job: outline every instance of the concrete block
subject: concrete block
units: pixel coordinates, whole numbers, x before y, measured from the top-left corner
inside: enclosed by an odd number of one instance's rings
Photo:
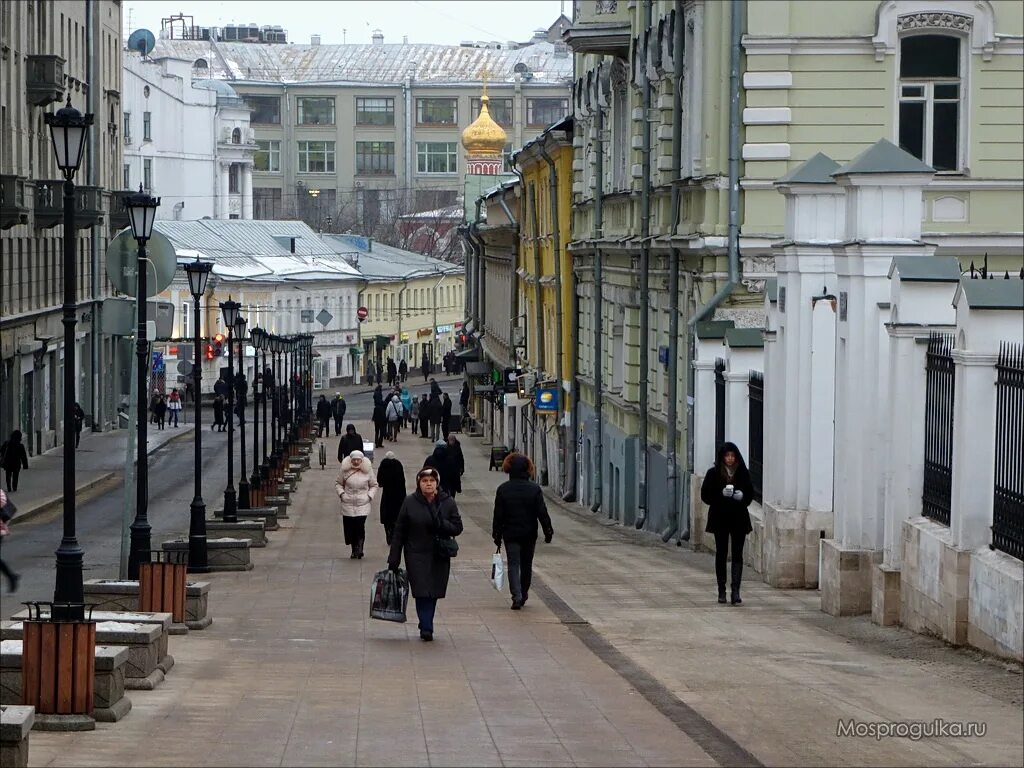
[[[872,594],[872,621],[881,626],[893,626],[899,624],[900,610],[900,570],[884,565],[877,565],[873,571]]]
[[[971,553],[954,546],[951,532],[948,527],[920,516],[904,522],[902,575],[901,579],[900,622],[907,628],[917,632],[936,636],[954,645],[961,645],[968,642]]]
[[[245,571],[252,570],[253,565],[250,559],[250,544],[248,540],[237,538],[207,538],[208,571]],[[174,552],[188,551],[188,542],[186,538],[162,542],[163,551]]]
[[[249,540],[250,547],[267,547],[266,529],[262,517],[253,520],[239,521],[234,523],[219,521],[207,521],[206,525],[208,537],[215,538],[231,537]]]
[[[844,547],[834,539],[826,539],[822,541],[821,596],[821,606],[823,611],[834,616],[848,616],[872,613],[872,572],[875,561],[881,559],[881,553],[865,550]]]
[[[156,612],[129,612],[93,610],[89,617],[98,622],[107,621],[157,625],[162,630],[158,646],[159,666],[164,673],[168,672],[174,663],[174,659],[169,653],[169,634],[187,634],[189,630],[184,624],[174,625],[172,613]],[[11,620],[24,620],[29,618],[29,609],[24,609],[12,615]],[[46,619],[49,615],[48,611],[42,610],[39,615]],[[174,630],[180,625],[180,633]]]
[[[762,506],[764,522],[762,548],[763,578],[770,585],[780,588],[804,588],[809,585],[807,577],[807,555],[805,541],[806,511],[775,507],[766,501]],[[817,560],[815,556],[813,567],[816,582]]]
[[[139,584],[138,580],[91,579],[84,582],[84,592],[86,601],[93,604],[97,610],[138,612],[139,608]],[[208,603],[210,588],[210,582],[192,581],[186,583],[185,626],[190,630],[202,630],[212,624],[212,619],[208,614]],[[171,634],[176,634],[174,629],[176,625],[172,625]]]
[[[971,552],[967,631],[969,644],[996,655],[1024,662],[1024,563],[1004,553],[987,547]]]
[[[0,706],[0,764],[6,768],[25,768],[29,761],[29,736],[35,720],[35,709],[30,706],[13,705],[9,706]]]
[[[237,520],[249,522],[262,519],[265,531],[273,531],[279,529],[278,518],[278,508],[275,506],[261,506],[243,510],[237,510],[236,515]],[[215,522],[223,518],[223,509],[213,511],[215,521],[207,520],[207,527],[209,531],[210,522]]]
[[[277,516],[278,520],[288,519],[288,507],[290,503],[289,499],[287,495],[279,495],[275,496],[267,496],[264,500],[266,506],[277,508]]]

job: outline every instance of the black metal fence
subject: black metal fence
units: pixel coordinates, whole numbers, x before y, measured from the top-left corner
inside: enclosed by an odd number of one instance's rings
[[[997,362],[997,381],[993,519],[991,547],[1024,561],[1024,425],[1024,350],[1021,346],[1003,344]]]
[[[950,522],[952,466],[954,389],[955,371],[952,357],[953,341],[951,335],[932,333],[928,343],[926,370],[924,473],[922,502],[924,516],[948,526]]]
[[[726,403],[726,386],[724,374],[726,366],[724,359],[717,358],[715,364],[715,414],[716,418],[715,427],[715,453],[717,458],[718,452],[725,441]]]
[[[748,388],[749,409],[748,422],[748,434],[749,470],[754,492],[753,497],[759,504],[762,500],[763,466],[763,413],[764,387],[763,376],[761,372],[751,371],[749,375]]]

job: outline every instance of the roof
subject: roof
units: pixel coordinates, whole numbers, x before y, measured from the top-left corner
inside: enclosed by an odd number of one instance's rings
[[[324,240],[331,248],[353,260],[360,274],[368,279],[382,281],[392,280],[397,281],[426,276],[461,273],[465,270],[462,266],[424,255],[390,246],[356,235],[343,234],[341,235],[324,235]]]
[[[231,43],[170,39],[159,39],[151,56],[155,59],[171,56],[188,60],[205,59],[209,65],[209,76],[214,79],[259,82],[292,83],[316,82],[402,84],[411,70],[415,80],[421,83],[481,83],[486,69],[488,83],[493,87],[517,82],[516,64],[524,64],[533,77],[527,82],[535,84],[566,84],[572,80],[573,60],[571,56],[555,57],[555,45],[543,40],[514,50],[481,48],[432,44],[357,44],[323,45]]]
[[[724,339],[727,329],[734,327],[734,321],[730,320],[722,320],[720,321],[701,321],[696,324],[695,330],[697,338],[702,339]]]
[[[775,184],[835,184],[832,174],[841,167],[837,162],[823,153],[819,152],[776,180]]]
[[[962,272],[958,259],[953,256],[915,256],[904,255],[894,257],[888,273],[889,278],[893,277],[894,272],[898,271],[900,280],[904,282],[912,281],[927,282],[956,282],[960,280]]]
[[[733,327],[726,330],[725,335],[725,341],[728,346],[732,348],[761,348],[765,345],[762,334],[763,328],[737,328]]]
[[[1024,310],[1024,282],[1018,278],[1004,279],[977,279],[963,278],[952,303],[957,307],[960,297],[964,295],[971,310]]]
[[[934,174],[934,169],[889,141],[883,138],[862,152],[848,163],[832,173],[833,177],[841,175],[856,174],[899,173]]]
[[[461,203],[441,208],[427,211],[422,211],[399,215],[399,219],[415,220],[424,219],[430,220],[451,219],[462,221],[464,214],[464,210]]]

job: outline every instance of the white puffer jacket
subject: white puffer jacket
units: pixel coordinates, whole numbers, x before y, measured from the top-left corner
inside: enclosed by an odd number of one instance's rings
[[[369,515],[372,510],[372,502],[376,495],[378,487],[371,461],[364,457],[358,470],[352,464],[351,455],[343,460],[340,472],[336,479],[336,491],[341,503],[341,512],[342,516],[356,517]]]

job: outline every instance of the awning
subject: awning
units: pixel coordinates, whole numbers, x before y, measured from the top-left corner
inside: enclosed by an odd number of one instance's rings
[[[490,377],[492,368],[491,364],[487,362],[475,361],[466,362],[465,370],[466,376],[481,376]]]
[[[456,353],[456,358],[465,362],[474,361],[480,361],[482,356],[480,346],[473,346],[475,347],[468,348]]]

